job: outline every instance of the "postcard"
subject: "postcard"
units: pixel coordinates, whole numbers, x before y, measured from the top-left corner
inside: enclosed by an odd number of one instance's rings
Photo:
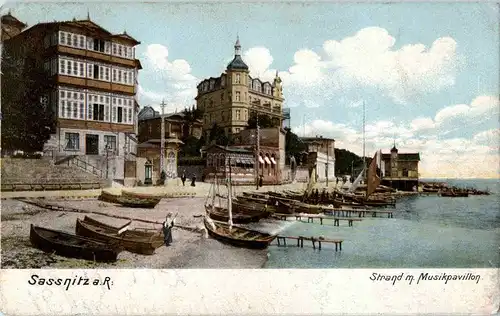
[[[5,2],[1,9],[1,230],[0,311],[6,315],[103,314],[320,315],[351,314],[494,313],[500,311],[498,276],[500,264],[499,170],[499,69],[499,7],[496,3],[270,1],[44,2]]]

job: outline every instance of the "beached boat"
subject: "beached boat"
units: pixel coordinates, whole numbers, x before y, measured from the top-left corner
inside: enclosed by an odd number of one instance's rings
[[[272,241],[276,238],[276,236],[240,227],[232,226],[225,223],[211,221],[205,216],[204,223],[209,235],[215,239],[234,246],[253,249],[266,249]]]
[[[83,236],[103,241],[108,243],[119,244],[126,250],[135,253],[146,255],[150,255],[154,254],[155,249],[161,246],[164,242],[163,238],[145,237],[139,237],[132,234],[129,234],[127,230],[121,233],[118,232],[114,229],[108,229],[102,226],[94,226],[77,218],[76,223],[76,235]]]
[[[99,198],[99,200],[106,202],[113,203],[117,203],[119,197],[120,199],[120,195],[114,194],[111,193],[103,190],[100,195]]]
[[[135,198],[119,196],[118,198],[117,198],[115,203],[117,203],[123,206],[135,208],[154,208],[161,200],[161,198]]]
[[[143,193],[132,192],[123,190],[122,192],[122,196],[127,198],[142,199],[161,199],[164,197],[160,195],[155,195],[151,194]]]
[[[261,213],[255,213],[253,214],[249,213],[233,213],[233,218],[232,216],[233,223],[240,224],[245,224],[253,222],[258,222],[261,218]],[[218,207],[214,207],[206,206],[206,211],[212,219],[219,221],[227,222],[229,219],[228,213],[226,208]]]
[[[114,262],[117,260],[117,256],[123,249],[117,244],[107,244],[97,240],[75,235],[60,231],[41,227],[31,224],[30,233],[30,241],[32,245],[44,251],[67,257],[85,259],[100,262]]]
[[[135,228],[128,228],[126,232],[126,236],[153,239],[158,242],[163,242],[163,234],[161,229],[147,228],[141,228],[137,227]],[[84,222],[89,224],[93,226],[105,228],[107,230],[115,232],[117,234],[126,227],[130,225],[133,221],[130,221],[120,227],[116,227],[99,221],[95,219],[88,216],[85,216],[83,220]]]

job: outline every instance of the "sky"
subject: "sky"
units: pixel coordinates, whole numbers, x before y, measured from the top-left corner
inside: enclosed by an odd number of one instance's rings
[[[366,155],[372,157],[378,148],[387,153],[395,142],[399,152],[420,152],[419,175],[426,178],[498,178],[500,174],[499,144],[500,140],[499,117],[499,6],[491,3],[409,3],[247,2],[230,3],[204,2],[168,3],[164,2],[134,3],[88,2],[84,3],[8,2],[2,8],[2,14],[11,9],[12,14],[30,26],[40,22],[59,20],[85,19],[88,12],[92,20],[112,33],[125,31],[142,43],[136,47],[136,56],[144,66],[140,72],[138,98],[141,106],[151,105],[157,109],[163,99],[167,104],[167,113],[195,104],[196,86],[204,78],[220,76],[234,55],[234,43],[238,34],[242,46],[243,58],[250,68],[250,74],[271,81],[277,70],[283,82],[285,99],[284,106],[291,108],[291,129],[300,136],[321,136],[335,138],[335,147],[347,149],[361,155],[364,142]],[[363,115],[365,119],[365,139],[363,143]]]

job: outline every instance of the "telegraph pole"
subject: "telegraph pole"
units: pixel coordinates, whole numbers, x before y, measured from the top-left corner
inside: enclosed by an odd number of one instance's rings
[[[256,162],[256,188],[258,191],[259,187],[259,166],[260,160],[259,162],[260,152],[260,135],[259,124],[258,119],[259,115],[257,112],[256,123],[256,158],[255,156]]]
[[[164,162],[165,156],[165,150],[164,146],[165,138],[165,133],[164,114],[164,109],[166,104],[165,104],[164,100],[162,100],[161,107],[162,110],[161,115],[161,134],[160,163],[160,172],[164,172],[165,170]]]

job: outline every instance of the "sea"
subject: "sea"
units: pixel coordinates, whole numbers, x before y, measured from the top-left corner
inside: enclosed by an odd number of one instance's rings
[[[444,268],[500,268],[500,187],[498,179],[469,179],[465,180],[421,179],[425,181],[442,181],[458,187],[471,187],[483,190],[487,189],[493,194],[464,197],[443,197],[436,195],[407,196],[398,199],[393,218],[388,218],[383,214],[374,219],[369,213],[361,222],[354,222],[353,227],[349,227],[346,221],[341,221],[339,227],[333,225],[333,221],[325,220],[321,226],[318,221],[312,223],[293,221],[274,223],[262,223],[261,230],[276,233],[283,236],[296,236],[317,237],[322,236],[326,239],[343,239],[342,250],[336,252],[334,244],[323,244],[321,250],[313,249],[311,242],[304,241],[304,248],[296,248],[296,242],[290,240],[287,247],[279,246],[274,242],[268,249],[268,259],[263,268]]]

